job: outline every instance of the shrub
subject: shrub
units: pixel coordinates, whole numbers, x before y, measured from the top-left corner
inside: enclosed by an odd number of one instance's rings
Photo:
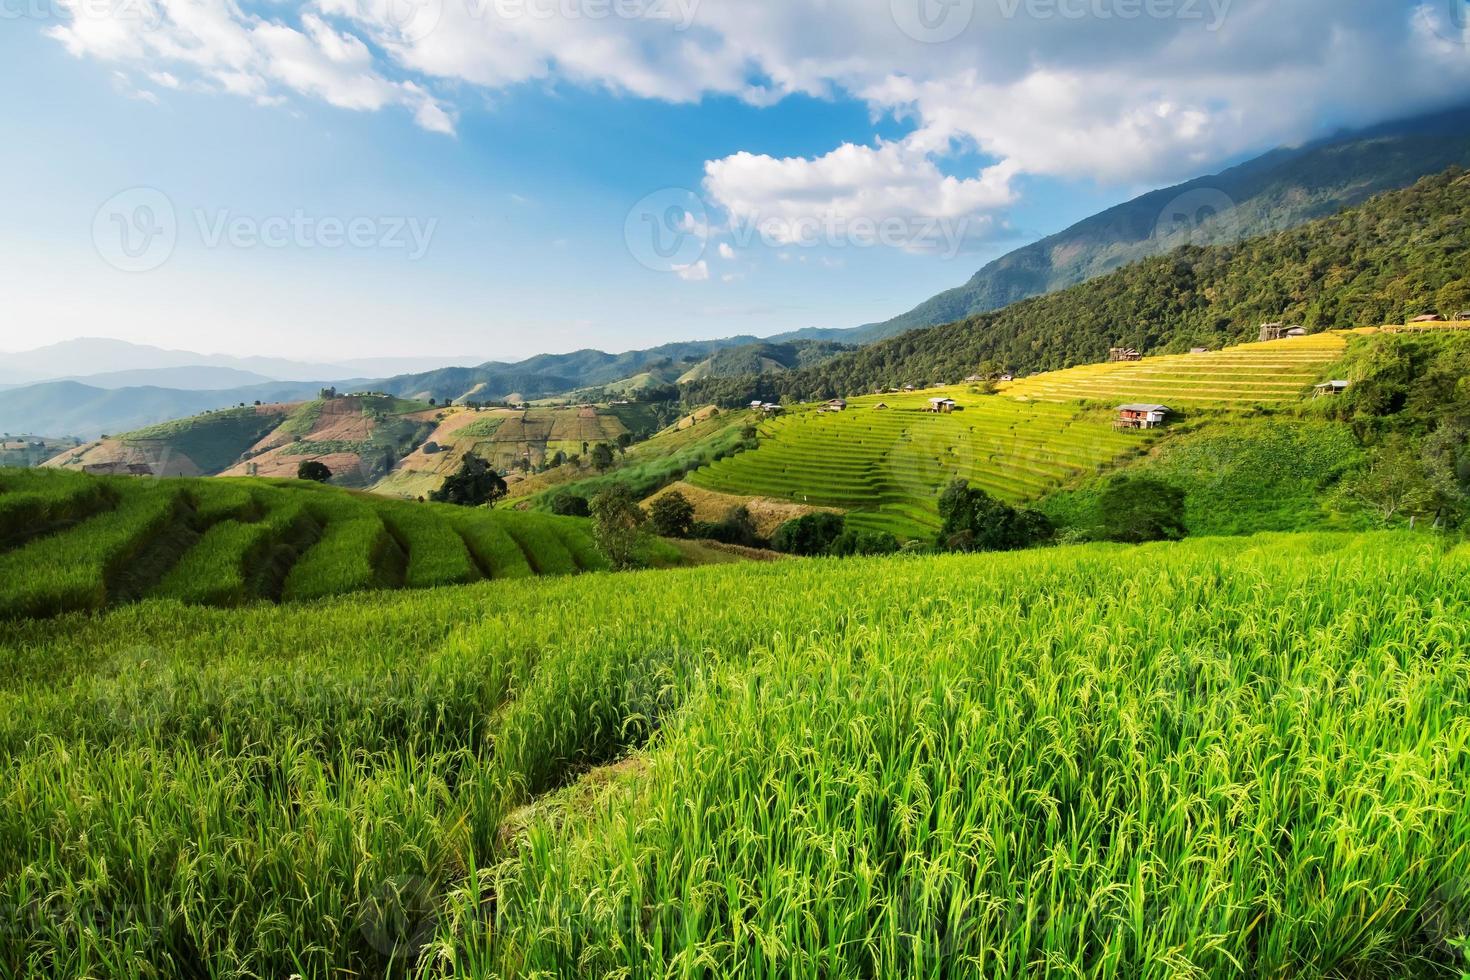
[[[1185,493],[1182,489],[1155,479],[1120,475],[1108,482],[1099,499],[1099,508],[1103,523],[1100,535],[1107,540],[1129,543],[1182,539],[1187,533],[1185,518]]]
[[[655,533],[663,537],[684,538],[689,536],[691,528],[694,523],[694,507],[684,495],[676,490],[657,498],[650,506],[649,511],[651,524]]]
[[[598,494],[589,504],[594,524],[594,539],[598,548],[613,569],[618,570],[637,567],[639,547],[642,542],[642,526],[646,520],[646,515],[628,490],[620,486],[614,486]]]
[[[898,552],[901,546],[897,538],[889,532],[854,529],[849,528],[843,531],[831,544],[827,550],[829,554],[840,557],[889,554]]]
[[[503,479],[481,457],[469,452],[462,460],[458,472],[446,479],[442,486],[430,494],[431,501],[474,507],[489,505],[507,494],[507,487]]]
[[[553,496],[550,505],[552,513],[559,516],[584,517],[590,516],[589,503],[587,497],[564,491]]]
[[[946,548],[959,551],[1007,551],[1030,547],[1052,539],[1056,530],[1047,516],[1037,511],[1017,509],[997,500],[983,490],[970,487],[966,481],[955,479],[940,494],[938,509],[943,522],[940,539]]]
[[[828,512],[814,512],[785,522],[777,530],[771,542],[773,548],[784,553],[802,556],[824,555],[845,530],[845,518],[841,515]]]
[[[320,483],[326,483],[330,481],[333,475],[331,469],[325,464],[317,460],[304,460],[298,465],[297,478],[302,480]]]

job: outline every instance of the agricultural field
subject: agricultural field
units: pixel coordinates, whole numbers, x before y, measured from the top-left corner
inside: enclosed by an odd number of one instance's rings
[[[0,467],[32,467],[39,466],[64,451],[75,450],[82,445],[81,440],[74,438],[58,438],[29,435],[14,435],[7,433],[0,437]]]
[[[849,410],[839,413],[800,412],[763,423],[759,448],[720,460],[686,476],[687,482],[701,489],[734,495],[775,498],[806,505],[844,509],[852,526],[891,532],[902,538],[932,537],[940,525],[935,502],[944,483],[960,477],[1004,500],[1017,503],[1038,498],[1050,489],[1144,451],[1150,442],[1147,434],[1115,432],[1105,415],[1065,406],[1029,404],[992,396],[963,396],[961,412],[940,416],[917,410],[931,395],[913,392],[907,396],[873,396],[851,400]]]
[[[1208,353],[1148,357],[1136,362],[1092,364],[1038,375],[1000,386],[1002,393],[1010,397],[1053,402],[1071,401],[1136,402],[1162,403],[1174,407],[1243,408],[1297,403],[1316,382],[1326,380],[1323,371],[1344,354],[1350,332],[1336,331],[1296,338],[1242,345]]]
[[[586,520],[397,501],[294,481],[105,478],[42,470],[13,470],[0,473],[0,616],[51,616],[156,597],[214,606],[236,606],[263,601],[304,601],[366,590],[417,589],[495,579],[598,571],[608,566],[593,544]],[[651,564],[684,564],[684,554],[657,538],[648,545]]]
[[[1426,535],[1324,533],[1205,539],[1135,548],[1099,544],[1002,555],[826,560],[463,585],[228,610],[155,597],[99,614],[0,622],[0,742],[9,773],[0,797],[0,975],[134,979],[168,976],[493,978],[571,976],[1124,978],[1459,977],[1470,914],[1470,579],[1467,554]],[[452,561],[424,574],[454,577]]]
[[[646,497],[682,478],[686,473],[745,448],[745,430],[761,420],[757,414],[744,410],[726,411],[709,406],[689,414],[642,442],[638,442],[616,456],[613,467],[606,472],[599,472],[584,458],[510,484],[509,506],[546,509],[555,495],[565,492],[589,498],[613,484],[626,486],[637,496]]]
[[[408,498],[426,496],[457,470],[465,454],[474,453],[504,472],[521,460],[538,467],[558,452],[581,455],[598,442],[613,443],[630,429],[614,410],[583,406],[518,409],[481,409],[456,408],[438,413],[436,426],[421,443],[373,486],[374,492]]]

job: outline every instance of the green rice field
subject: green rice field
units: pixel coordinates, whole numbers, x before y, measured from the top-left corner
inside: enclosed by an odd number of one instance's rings
[[[114,610],[0,622],[0,909],[0,976],[85,978],[956,977],[1013,978],[1460,977],[1465,965],[1455,946],[1470,930],[1470,555],[1424,535],[1319,533],[1189,541],[1135,548],[1095,545],[1000,555],[828,560],[470,584],[225,609],[150,596]],[[131,529],[183,508],[157,480],[128,514]],[[509,552],[501,538],[464,535],[477,564]],[[251,538],[219,533],[215,554],[250,548]],[[427,579],[463,575],[463,564],[419,565]],[[418,541],[440,533],[404,523],[388,536]],[[114,554],[122,532],[100,536],[93,559]],[[343,554],[377,547],[354,529]]]
[[[152,597],[209,605],[235,606],[257,601],[305,601],[364,590],[432,587],[495,579],[604,570],[608,566],[594,546],[585,520],[403,502],[293,481],[105,478],[54,470],[0,471],[0,617],[52,615]],[[656,540],[649,546],[660,555],[673,549]]]
[[[1071,479],[1094,472],[1143,450],[1149,442],[1145,434],[1116,432],[1105,417],[1065,406],[1022,403],[1003,398],[960,395],[962,412],[939,416],[908,407],[897,397],[855,399],[847,411],[833,414],[804,412],[764,423],[760,448],[717,461],[685,478],[695,486],[726,493],[787,499],[799,503],[844,508],[854,526],[890,531],[902,537],[932,537],[940,524],[935,504],[942,485],[959,476],[1005,500],[1016,503],[1032,499]]]

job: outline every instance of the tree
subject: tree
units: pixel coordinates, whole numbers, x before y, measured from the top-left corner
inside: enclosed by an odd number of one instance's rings
[[[550,505],[553,513],[561,516],[584,517],[590,516],[590,510],[587,498],[567,491],[562,491],[552,497]]]
[[[617,440],[617,447],[621,453],[631,446],[633,441],[633,437],[631,433],[627,432],[623,432],[618,435]]]
[[[650,506],[649,511],[652,526],[655,533],[663,537],[682,538],[688,537],[694,523],[694,508],[691,502],[677,489],[655,499]]]
[[[901,546],[896,537],[889,532],[854,529],[846,529],[829,547],[826,552],[837,557],[888,554],[898,552]]]
[[[329,467],[318,460],[304,460],[298,465],[297,474],[297,479],[321,483],[326,483],[331,480],[333,474]]]
[[[1099,509],[1103,521],[1102,536],[1108,540],[1129,543],[1182,539],[1188,534],[1185,519],[1185,493],[1182,489],[1152,478],[1118,475],[1108,482],[1099,499]]]
[[[558,450],[551,459],[550,464],[554,468],[565,464],[568,460],[567,454],[562,450]]]
[[[590,458],[593,465],[600,471],[605,471],[613,465],[613,454],[610,446],[604,442],[600,442],[592,447]]]
[[[507,487],[503,479],[480,457],[472,452],[463,457],[458,471],[446,479],[442,485],[429,495],[432,501],[471,507],[486,506],[506,495]]]
[[[597,494],[590,502],[594,542],[614,570],[622,570],[637,567],[641,564],[639,552],[643,536],[642,527],[647,517],[629,489],[621,485],[615,485]]]
[[[1423,456],[1415,451],[1407,439],[1395,438],[1375,453],[1369,467],[1343,480],[1338,491],[1339,500],[1367,511],[1380,526],[1389,527],[1403,519],[1416,519],[1441,511],[1448,503],[1436,489],[1436,483]]]
[[[970,487],[966,481],[955,478],[941,493],[937,506],[943,523],[939,538],[944,547],[959,551],[1002,551],[1026,548],[1051,539],[1055,530],[1049,519],[1039,512],[1014,508],[994,498],[985,491]]]
[[[819,511],[784,522],[773,536],[771,545],[774,550],[800,556],[824,555],[845,530],[845,519],[841,514]]]

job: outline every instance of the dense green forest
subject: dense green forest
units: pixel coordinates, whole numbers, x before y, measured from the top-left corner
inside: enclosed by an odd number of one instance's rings
[[[697,381],[683,386],[688,404],[740,405],[752,399],[816,399],[869,391],[887,385],[950,383],[974,373],[987,363],[999,370],[1021,373],[1052,370],[1105,359],[1109,347],[1127,344],[1149,353],[1182,352],[1195,345],[1215,346],[1254,339],[1262,322],[1283,320],[1319,329],[1400,322],[1418,313],[1470,310],[1470,176],[1458,166],[1333,217],[1233,245],[1182,248],[1069,289],[939,327],[913,331],[804,370],[780,374]]]

